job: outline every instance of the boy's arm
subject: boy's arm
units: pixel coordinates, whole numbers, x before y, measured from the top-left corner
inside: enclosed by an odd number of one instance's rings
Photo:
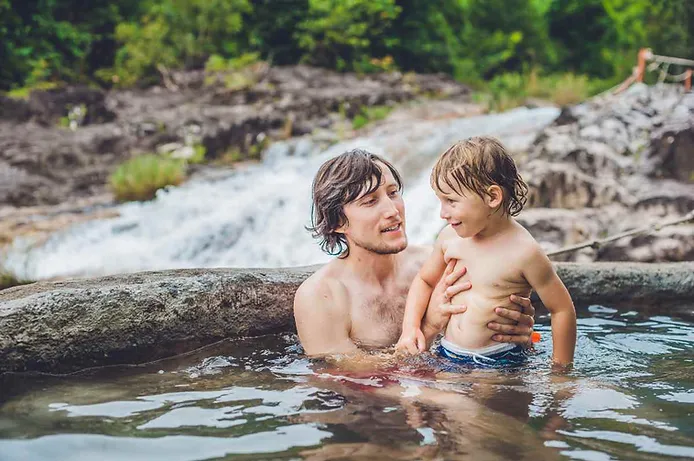
[[[441,238],[435,244],[431,254],[415,277],[411,285],[408,293],[403,321],[403,328],[401,340],[405,339],[417,332],[421,333],[421,329],[422,319],[429,303],[434,288],[446,269],[446,264],[444,260],[444,244]],[[412,340],[415,338],[410,337],[410,344],[404,344],[410,353],[423,352],[426,347],[426,341],[422,338],[416,342],[416,349],[412,347]]]
[[[538,246],[534,251],[524,266],[524,276],[551,314],[553,349],[553,363],[563,366],[569,366],[573,361],[576,339],[576,315],[573,303],[569,293],[565,286],[556,273],[549,259]]]
[[[294,314],[298,335],[306,354],[310,356],[317,356],[333,354],[347,354],[358,352],[358,348],[349,336],[351,321],[347,294],[338,282],[326,280],[316,281],[307,280],[300,286],[295,295],[294,302]]]

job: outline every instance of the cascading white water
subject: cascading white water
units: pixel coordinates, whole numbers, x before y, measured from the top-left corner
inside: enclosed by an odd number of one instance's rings
[[[393,160],[404,176],[408,236],[412,244],[431,243],[443,223],[438,216],[438,202],[429,186],[429,173],[436,156],[455,141],[469,136],[487,134],[497,136],[514,151],[520,151],[529,145],[538,131],[552,121],[560,112],[555,108],[526,109],[522,108],[500,114],[440,120],[393,122],[372,130],[368,136],[354,139],[334,145],[325,151],[302,157],[285,157],[269,156],[266,162],[235,173],[225,179],[204,182],[196,181],[160,194],[153,202],[125,204],[119,207],[120,217],[78,225],[54,236],[43,246],[27,250],[25,242],[17,241],[4,264],[18,274],[33,279],[67,276],[101,275],[146,270],[197,267],[276,267],[304,265],[329,261],[304,227],[309,223],[311,181],[320,164],[329,158],[354,147],[364,148]]]

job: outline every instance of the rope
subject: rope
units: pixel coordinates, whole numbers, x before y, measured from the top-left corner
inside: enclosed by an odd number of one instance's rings
[[[648,60],[653,61],[664,63],[674,64],[684,66],[694,66],[694,60],[672,57],[668,56],[658,55],[649,54]]]
[[[597,239],[566,247],[552,252],[548,252],[547,256],[554,256],[578,250],[589,247],[597,249],[606,244],[622,238],[638,234],[649,233],[653,231],[658,231],[665,227],[673,225],[685,223],[690,221],[694,221],[694,210],[693,210],[683,217],[666,221],[620,233],[601,239]]]

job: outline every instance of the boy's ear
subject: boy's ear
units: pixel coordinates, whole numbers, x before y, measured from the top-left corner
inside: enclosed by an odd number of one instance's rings
[[[486,200],[487,205],[491,208],[497,208],[502,205],[503,201],[503,191],[500,186],[496,185],[492,185],[488,187],[487,192]]]

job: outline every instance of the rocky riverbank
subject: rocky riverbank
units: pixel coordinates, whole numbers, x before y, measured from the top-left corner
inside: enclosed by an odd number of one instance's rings
[[[139,153],[167,149],[182,149],[192,142],[204,146],[209,160],[216,161],[232,151],[236,159],[248,158],[273,139],[293,137],[290,143],[278,143],[265,153],[282,151],[281,155],[301,155],[290,150],[306,145],[319,152],[336,140],[354,135],[349,119],[368,105],[399,106],[379,128],[367,131],[378,137],[402,136],[404,144],[391,143],[389,152],[410,182],[434,161],[430,151],[402,158],[412,131],[444,130],[446,120],[456,120],[482,113],[484,108],[471,102],[469,89],[442,76],[383,74],[364,77],[299,66],[284,68],[259,68],[253,85],[233,92],[220,83],[204,83],[204,73],[187,73],[172,77],[175,90],[158,88],[103,93],[96,90],[75,88],[34,93],[27,101],[5,100],[0,107],[0,246],[11,242],[17,236],[31,236],[38,245],[52,233],[75,223],[115,216],[114,201],[105,188],[106,177],[121,161]],[[519,219],[549,251],[685,215],[694,206],[694,94],[685,94],[680,85],[636,85],[617,95],[604,95],[563,110],[557,119],[537,135],[535,130],[514,154],[530,189],[529,205]],[[664,262],[694,260],[694,224],[685,224],[619,240],[613,243],[558,256],[556,260]],[[86,107],[82,123],[75,131],[57,126],[68,107]],[[228,167],[206,166],[197,174],[229,175]],[[400,104],[414,99],[423,103],[411,106]]]
[[[521,221],[552,250],[586,240],[597,239],[647,225],[656,225],[666,220],[683,216],[694,209],[694,93],[684,93],[680,85],[647,86],[639,83],[620,95],[606,95],[563,110],[560,116],[537,137],[529,152],[519,158],[519,163],[530,188],[529,209],[522,214]],[[694,223],[665,228],[645,235],[628,237],[600,248],[591,248],[565,255],[560,258],[581,261],[604,260],[652,262],[694,260]]]
[[[231,89],[219,79],[211,79],[203,72],[190,72],[173,75],[168,89],[159,87],[142,90],[105,91],[83,87],[72,87],[32,92],[26,101],[0,96],[0,204],[18,207],[59,204],[105,193],[108,176],[120,163],[134,155],[161,150],[180,150],[194,145],[204,147],[209,162],[227,155],[235,160],[257,156],[260,149],[273,139],[284,138],[329,130],[336,122],[352,118],[366,106],[388,106],[421,97],[433,97],[465,101],[469,99],[470,89],[442,75],[423,75],[388,73],[363,76],[336,73],[323,69],[300,66],[269,68],[259,64],[245,74],[246,85]]]

